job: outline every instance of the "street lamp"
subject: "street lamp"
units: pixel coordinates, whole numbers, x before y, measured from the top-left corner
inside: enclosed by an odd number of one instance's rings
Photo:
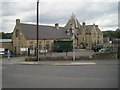
[[[38,26],[39,22],[39,0],[37,0],[37,34],[36,32],[37,36],[37,48],[36,46],[37,54],[36,52],[37,55],[37,59],[39,64],[39,50],[38,45],[39,33],[39,24]]]

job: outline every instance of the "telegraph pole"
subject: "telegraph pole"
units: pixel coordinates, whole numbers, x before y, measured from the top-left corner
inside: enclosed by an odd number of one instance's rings
[[[73,37],[72,35],[73,45],[73,61],[75,61],[75,44],[74,46],[75,42],[75,33],[74,29],[72,29]]]
[[[39,50],[38,46],[39,34],[39,24],[38,26],[39,22],[39,0],[37,0],[37,34],[36,32],[37,36],[37,48],[36,46],[37,54],[36,52],[37,55],[37,59],[39,63]]]

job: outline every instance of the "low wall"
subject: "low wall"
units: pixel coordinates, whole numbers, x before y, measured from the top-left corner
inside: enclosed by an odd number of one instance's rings
[[[104,60],[117,59],[117,53],[115,52],[110,52],[108,53],[97,53],[92,55],[92,59],[95,60]]]
[[[73,61],[73,57],[71,56],[64,57],[60,56],[62,57],[40,57],[39,60],[42,61]],[[91,60],[92,59],[91,56],[79,56],[75,57],[75,60]],[[26,57],[26,59],[24,60],[29,61],[37,61],[36,57],[32,57],[34,56],[30,57]]]

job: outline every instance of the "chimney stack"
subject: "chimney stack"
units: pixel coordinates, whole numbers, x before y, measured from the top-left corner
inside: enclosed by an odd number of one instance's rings
[[[85,25],[87,23],[83,22],[82,25]]]
[[[55,26],[58,30],[59,28],[59,23],[55,23]]]
[[[20,19],[16,19],[16,25],[19,25],[20,23]]]
[[[92,24],[95,26],[95,23]]]

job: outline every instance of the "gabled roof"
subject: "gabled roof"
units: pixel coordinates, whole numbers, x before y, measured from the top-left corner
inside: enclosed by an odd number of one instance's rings
[[[98,34],[103,35],[103,34],[99,28],[97,26],[96,29],[98,33]]]
[[[71,35],[67,35],[65,31],[65,28],[63,27],[59,27],[59,29],[57,29],[57,28],[53,26],[49,26],[39,25],[39,39],[69,39],[73,36]],[[36,39],[36,25],[32,24],[26,24],[20,23],[20,26],[27,40],[28,39]]]
[[[81,25],[75,16],[76,15],[72,15],[71,17],[65,26],[65,28],[75,28],[73,29],[77,28],[81,28]]]

